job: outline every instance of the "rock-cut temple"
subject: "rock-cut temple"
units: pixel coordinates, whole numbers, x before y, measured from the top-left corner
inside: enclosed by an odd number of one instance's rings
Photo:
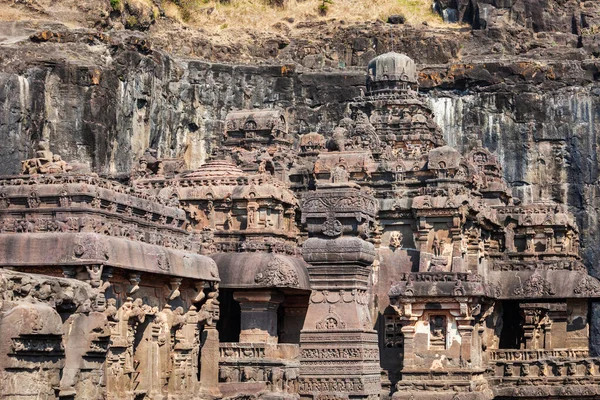
[[[127,400],[206,399],[268,400],[401,399],[462,400],[521,399],[589,399],[600,397],[600,359],[589,356],[589,318],[591,302],[600,297],[600,282],[588,274],[580,256],[578,227],[565,205],[550,201],[526,204],[513,197],[497,157],[481,145],[464,154],[447,145],[418,87],[416,64],[404,55],[388,52],[369,62],[364,93],[347,104],[346,115],[332,132],[295,135],[283,109],[232,110],[223,122],[224,131],[209,161],[196,170],[187,170],[183,160],[161,158],[149,148],[124,180],[77,172],[42,142],[33,158],[23,161],[20,175],[0,177],[0,399],[111,399]]]

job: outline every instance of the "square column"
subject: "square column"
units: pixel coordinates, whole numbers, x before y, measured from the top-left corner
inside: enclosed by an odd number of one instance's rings
[[[253,290],[249,291],[236,291],[233,295],[234,299],[239,302],[241,310],[241,322],[240,343],[269,343],[274,344],[278,343],[277,328],[277,312],[279,305],[283,302],[284,297],[280,292],[273,290]]]

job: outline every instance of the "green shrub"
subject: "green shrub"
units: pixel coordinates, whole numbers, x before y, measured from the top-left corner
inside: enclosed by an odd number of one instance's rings
[[[333,4],[333,0],[321,0],[321,2],[318,7],[319,14],[323,16],[325,16],[326,15],[329,8],[329,4]]]
[[[110,0],[110,4],[112,9],[115,11],[120,11],[121,9],[121,1],[119,0]]]
[[[134,16],[129,16],[126,20],[126,28],[131,29],[135,28],[138,24],[138,19]]]

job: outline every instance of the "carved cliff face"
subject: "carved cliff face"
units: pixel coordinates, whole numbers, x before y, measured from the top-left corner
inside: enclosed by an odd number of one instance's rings
[[[447,398],[475,391],[474,398],[492,398],[491,390],[502,396],[531,396],[516,384],[522,379],[550,377],[567,389],[539,388],[550,397],[584,392],[572,384],[575,375],[594,389],[594,361],[588,360],[588,299],[600,297],[600,283],[585,273],[579,252],[579,233],[572,214],[552,201],[522,204],[511,195],[499,158],[479,144],[466,153],[447,145],[428,105],[416,92],[416,66],[405,55],[387,54],[372,60],[367,79],[368,91],[350,102],[331,135],[312,132],[298,138],[283,109],[236,111],[225,117],[224,137],[212,160],[191,172],[181,172],[179,161],[160,158],[156,151],[146,150],[132,172],[129,186],[95,176],[76,174],[45,148],[23,163],[23,175],[0,180],[0,264],[50,274],[65,274],[67,281],[28,282],[26,277],[1,279],[2,305],[27,321],[20,333],[0,320],[0,327],[11,334],[2,344],[7,352],[26,355],[41,351],[66,360],[48,366],[56,377],[63,368],[60,390],[64,398],[82,386],[83,357],[96,356],[93,370],[106,368],[106,392],[131,394],[137,386],[144,393],[171,393],[185,397],[199,388],[215,392],[217,380],[251,392],[264,382],[269,391],[323,397],[345,395],[373,399],[381,392],[380,370],[399,377],[397,399],[414,391],[433,397],[440,381],[432,371],[452,372],[452,381],[445,380]],[[223,368],[218,371],[216,322],[239,318],[239,343],[228,344],[219,351]],[[302,344],[301,360],[291,360],[277,341],[284,334],[294,338],[293,350]],[[331,358],[343,360],[345,368],[331,369]],[[228,294],[222,308],[217,296],[220,288]],[[207,335],[199,349],[201,327]],[[234,301],[240,304],[237,315],[231,309]]]

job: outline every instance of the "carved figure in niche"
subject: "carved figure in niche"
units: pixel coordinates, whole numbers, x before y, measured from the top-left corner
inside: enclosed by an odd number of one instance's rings
[[[256,130],[257,128],[257,124],[256,122],[252,120],[247,120],[249,121],[246,121],[243,127],[243,130],[247,131]]]
[[[478,191],[484,188],[485,188],[485,184],[484,179],[482,175],[478,173],[473,176],[473,184],[474,190]]]
[[[554,251],[553,245],[554,241],[554,233],[552,229],[546,230],[546,236],[545,251],[550,253]]]
[[[233,217],[231,211],[229,211],[226,215],[224,227],[225,229],[230,230],[233,228]]]
[[[468,252],[468,239],[464,234],[461,238],[460,245],[460,249],[461,255],[463,259],[465,258]]]
[[[227,383],[236,381],[234,378],[235,373],[235,369],[225,366],[221,366],[219,369],[219,378],[220,382],[227,382]]]
[[[325,322],[325,329],[336,329],[338,325],[338,321],[334,318],[327,318]]]
[[[570,252],[572,251],[572,246],[574,234],[573,232],[569,230],[566,234],[565,238],[563,242],[563,251]]]
[[[595,363],[592,361],[588,361],[585,365],[586,369],[585,370],[585,374],[588,376],[594,376],[595,374]]]
[[[430,317],[429,325],[430,323],[430,349],[435,349],[446,350],[446,317],[439,315],[434,315]]]
[[[534,239],[535,235],[534,233],[527,233],[526,238],[526,252],[530,253],[534,253],[535,251],[535,243]]]
[[[403,236],[401,232],[399,231],[392,231],[390,235],[390,247],[395,250],[396,249],[401,249],[402,247],[402,242]]]
[[[111,336],[112,335],[118,335],[117,324],[119,320],[118,316],[117,302],[115,298],[109,298],[107,301],[107,305],[104,311],[104,314],[107,318]]]
[[[249,202],[248,205],[247,210],[247,214],[248,228],[254,228],[256,225],[256,218],[255,214],[258,207],[258,203],[253,202]]]
[[[483,153],[478,153],[480,152],[473,154],[473,161],[478,164],[483,164],[487,162],[487,155]]]
[[[141,298],[137,298],[133,301],[133,305],[130,314],[130,320],[132,316],[133,317],[137,317],[137,321],[134,320],[135,323],[143,323],[145,320],[146,315],[147,311],[149,311]]]
[[[259,381],[258,376],[257,370],[255,368],[246,366],[247,367],[243,367],[242,372],[242,382],[252,382]]]
[[[343,165],[339,165],[335,167],[334,167],[331,172],[331,182],[334,183],[341,183],[348,182],[348,173],[346,169]]]
[[[185,325],[186,321],[186,317],[184,313],[183,307],[179,306],[174,310],[173,315],[172,329],[176,330],[176,336],[181,342],[183,338],[184,339],[181,335],[184,333],[180,329]]]
[[[441,254],[441,246],[437,236],[434,236],[432,246],[432,251],[435,256],[440,256]]]
[[[102,285],[102,281],[101,277],[103,268],[103,265],[94,265],[90,266],[86,266],[86,268],[90,278],[89,282],[90,284],[93,288],[97,288],[101,286]]]
[[[271,390],[274,391],[279,392],[283,390],[283,385],[284,373],[282,368],[274,367],[268,371],[268,381],[271,387]]]
[[[218,321],[219,317],[219,305],[220,303],[217,298],[218,294],[219,284],[215,283],[209,291],[207,295],[207,299],[205,303],[201,306],[200,313],[205,317],[202,317],[206,322],[207,325],[212,325]]]
[[[36,190],[34,190],[36,189],[32,190],[28,197],[27,202],[29,208],[38,208],[41,204],[41,200]]]
[[[467,177],[467,171],[465,167],[461,165],[455,175],[455,178],[461,180],[465,180]]]
[[[544,377],[548,376],[549,371],[548,366],[549,365],[545,362],[541,362],[538,367],[539,371],[538,373],[540,377]]]

